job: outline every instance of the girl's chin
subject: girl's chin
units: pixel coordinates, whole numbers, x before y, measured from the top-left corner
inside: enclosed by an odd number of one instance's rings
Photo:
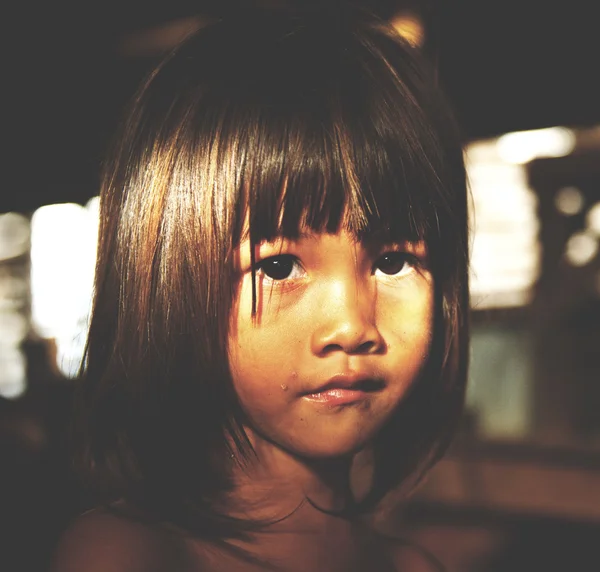
[[[308,459],[322,460],[340,458],[351,457],[357,454],[366,447],[366,443],[360,442],[361,443],[342,444],[325,447],[307,447],[304,452],[304,457]]]
[[[290,444],[288,447],[282,446],[293,455],[297,457],[308,461],[313,460],[321,460],[352,457],[366,448],[369,442],[363,438],[347,439],[345,440],[338,438],[320,442],[316,441]]]
[[[304,434],[300,439],[284,435],[271,434],[267,436],[266,432],[246,428],[246,432],[252,445],[259,457],[264,455],[291,456],[299,460],[310,461],[352,457],[367,448],[371,441],[371,434],[364,427],[360,432],[350,431],[346,435],[335,432],[328,436],[325,431],[314,435]]]

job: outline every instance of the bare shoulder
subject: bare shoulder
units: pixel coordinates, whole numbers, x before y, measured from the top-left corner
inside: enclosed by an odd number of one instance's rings
[[[183,539],[175,534],[102,509],[95,509],[74,520],[63,534],[55,552],[51,572],[181,572],[194,570],[190,565]]]

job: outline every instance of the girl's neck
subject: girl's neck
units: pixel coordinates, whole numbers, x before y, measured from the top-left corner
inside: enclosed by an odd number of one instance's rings
[[[360,521],[327,513],[340,511],[345,505],[351,490],[352,474],[356,470],[365,455],[356,458],[306,462],[275,447],[255,446],[256,460],[244,465],[237,463],[234,471],[235,489],[222,506],[229,515],[248,520],[272,522],[262,530],[251,534],[246,541],[232,541],[232,545],[261,560],[278,564],[279,569],[288,571],[305,570],[351,571],[364,569],[359,563],[368,542],[365,526]],[[230,570],[255,570],[251,565],[230,561]],[[223,553],[213,554],[213,562],[223,561]]]
[[[327,512],[339,512],[347,505],[349,500],[359,498],[369,486],[371,462],[370,454],[367,450],[350,457],[321,460],[305,460],[269,443],[255,440],[253,444],[256,455],[247,462],[233,461],[234,489],[226,502],[228,514],[237,515],[247,518],[268,519],[278,519],[290,514],[304,504],[317,506]],[[322,511],[315,510],[319,515]]]

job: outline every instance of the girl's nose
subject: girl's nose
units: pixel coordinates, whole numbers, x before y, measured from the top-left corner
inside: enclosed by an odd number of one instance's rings
[[[336,351],[342,351],[349,354],[365,354],[378,353],[384,348],[384,341],[377,327],[375,316],[375,299],[373,293],[363,292],[356,288],[356,283],[344,284],[337,282],[328,289],[329,294],[322,303],[321,315],[316,321],[316,326],[311,339],[311,347],[313,354],[323,356]]]

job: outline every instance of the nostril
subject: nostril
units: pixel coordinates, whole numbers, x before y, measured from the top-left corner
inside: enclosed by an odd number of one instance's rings
[[[363,353],[372,353],[374,350],[376,345],[374,341],[370,340],[361,344],[357,349],[356,353],[362,354]]]
[[[322,352],[324,354],[328,354],[333,352],[342,350],[343,352],[343,347],[339,344],[327,344],[327,345],[323,347]]]
[[[325,354],[341,350],[347,353],[352,354],[363,354],[374,353],[377,349],[377,344],[373,341],[369,340],[355,347],[346,346],[343,344],[336,343],[328,344],[322,350],[323,354]]]
[[[369,340],[356,345],[340,343],[331,343],[326,345],[322,348],[320,353],[324,355],[338,351],[342,351],[348,354],[358,355],[378,353],[385,351],[385,347],[378,344],[373,340]]]

